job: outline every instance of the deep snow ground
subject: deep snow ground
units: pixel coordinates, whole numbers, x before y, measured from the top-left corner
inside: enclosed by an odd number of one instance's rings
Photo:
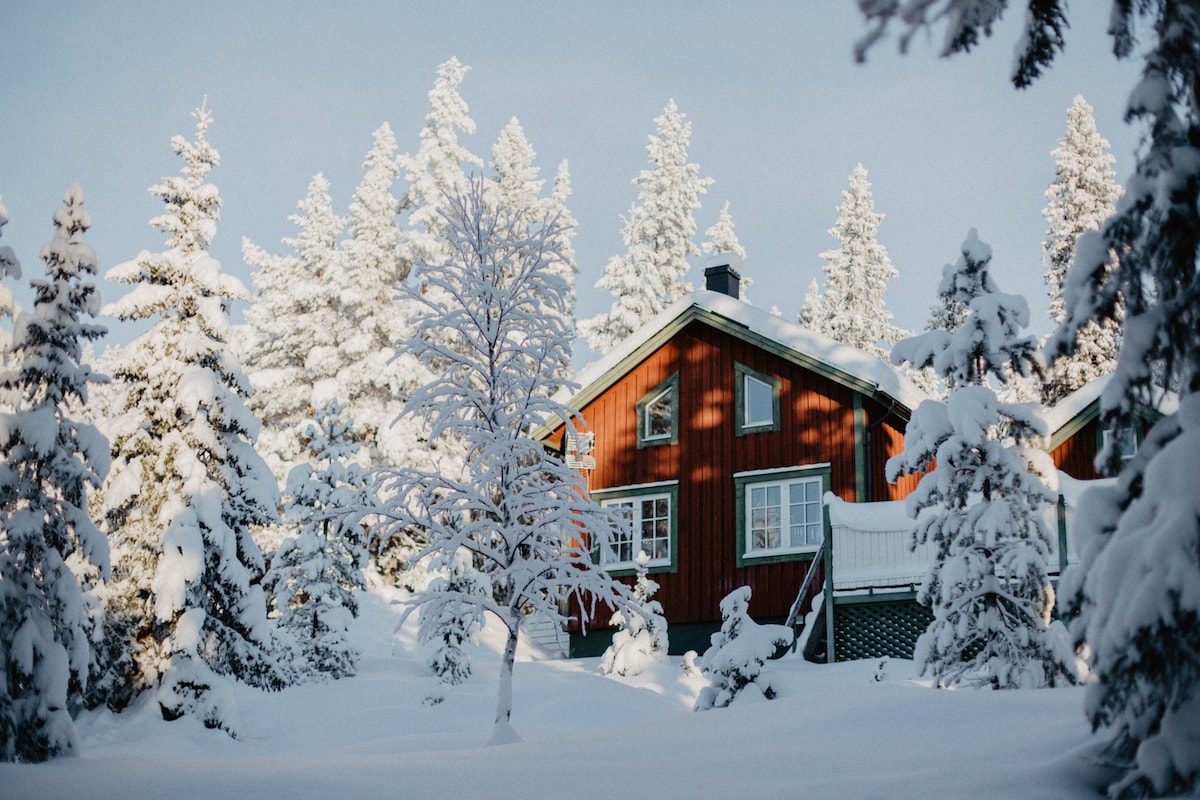
[[[423,671],[410,627],[394,632],[398,609],[387,604],[399,593],[376,587],[365,600],[354,634],[363,654],[356,678],[299,686],[272,695],[239,686],[237,693],[243,736],[236,741],[187,719],[167,724],[147,705],[117,716],[100,711],[79,720],[80,755],[40,765],[0,765],[0,794],[5,800],[75,798],[191,798],[315,800],[329,798],[677,798],[951,798],[1094,798],[1085,750],[1090,738],[1078,688],[1032,691],[936,691],[912,677],[911,662],[890,661],[876,682],[877,661],[815,666],[791,655],[768,666],[780,697],[773,702],[743,694],[727,709],[696,713],[690,709],[703,680],[685,677],[676,658],[635,679],[613,679],[596,674],[597,659],[566,661],[532,660],[528,646],[515,672],[513,725],[523,742],[486,747],[495,708],[499,635],[494,623],[482,635],[471,681],[445,690]]]

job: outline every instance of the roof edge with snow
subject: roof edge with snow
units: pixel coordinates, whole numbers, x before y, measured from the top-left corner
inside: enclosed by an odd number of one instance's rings
[[[892,399],[910,411],[929,396],[889,365],[873,356],[770,314],[723,293],[701,290],[682,297],[605,355],[580,370],[575,379],[580,388],[575,393],[561,392],[555,399],[574,409],[583,408],[689,324],[698,320],[825,376],[858,392],[886,403]]]

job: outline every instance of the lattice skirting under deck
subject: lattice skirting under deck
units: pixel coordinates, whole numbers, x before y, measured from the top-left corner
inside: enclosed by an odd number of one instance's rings
[[[835,602],[834,636],[836,661],[842,661],[880,657],[911,658],[918,638],[932,621],[931,612],[911,599],[898,600],[874,600],[867,602]]]

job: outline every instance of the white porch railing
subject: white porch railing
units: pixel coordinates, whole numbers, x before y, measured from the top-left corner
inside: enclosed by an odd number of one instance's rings
[[[835,592],[918,586],[922,583],[934,558],[935,551],[931,543],[912,549],[912,521],[907,515],[903,501],[864,503],[849,503],[829,493],[826,497],[830,517],[831,557],[827,569]],[[1060,548],[1065,544],[1069,563],[1074,563],[1079,557],[1071,522],[1084,490],[1100,481],[1078,481],[1060,473],[1060,507],[1052,505],[1043,512],[1051,546],[1046,562],[1051,575],[1060,573]]]

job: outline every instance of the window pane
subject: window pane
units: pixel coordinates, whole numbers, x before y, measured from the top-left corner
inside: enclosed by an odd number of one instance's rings
[[[644,439],[669,437],[672,432],[672,388],[667,388],[645,406],[644,415]]]
[[[750,525],[749,540],[751,549],[773,549],[781,547],[781,524],[780,487],[776,485],[761,487],[750,487]]]
[[[774,423],[774,412],[773,389],[772,385],[749,375],[744,375],[743,387],[744,417],[743,426],[769,425]]]

